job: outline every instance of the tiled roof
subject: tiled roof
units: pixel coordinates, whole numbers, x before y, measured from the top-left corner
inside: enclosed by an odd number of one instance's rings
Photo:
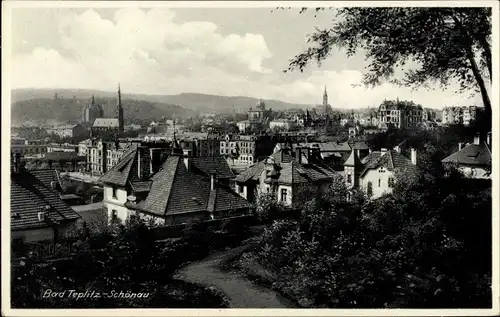
[[[157,215],[164,215],[171,193],[173,184],[178,168],[179,163],[181,158],[178,156],[172,156],[167,158],[159,172],[154,175],[150,191],[146,199],[139,204],[140,208]]]
[[[267,177],[267,181],[271,181],[271,179],[275,179],[277,182],[285,184],[291,184],[309,182],[315,182],[323,180],[328,180],[335,176],[335,172],[331,168],[315,163],[301,164],[296,161],[289,155],[280,150],[268,157],[274,159],[275,169],[277,172],[277,177],[271,178]],[[236,177],[236,182],[246,182],[250,180],[258,180],[263,170],[266,169],[266,159],[249,168],[249,169],[243,172]]]
[[[99,179],[100,182],[110,184],[121,186],[125,186],[129,179],[130,173],[132,166],[136,160],[136,150],[130,151],[125,153],[118,163],[114,166],[104,175]]]
[[[166,160],[161,169],[153,178],[153,182],[149,193],[145,200],[137,204],[135,208],[154,214],[162,216],[183,213],[211,211],[228,211],[233,209],[246,208],[250,207],[249,203],[241,197],[227,188],[219,186],[212,192],[211,189],[210,178],[196,173],[186,168],[180,156],[170,156]]]
[[[461,150],[454,153],[442,160],[443,163],[453,163],[469,165],[476,165],[491,166],[491,152],[488,146],[484,143],[480,144],[470,144],[461,149]]]
[[[350,145],[350,146],[356,150],[368,150],[369,148],[366,142],[362,141],[357,141]]]
[[[60,181],[58,171],[54,169],[37,169],[35,170],[30,170],[30,174],[31,174],[35,177],[47,187],[52,188],[52,182],[56,182],[54,183],[59,186],[62,190],[64,190],[63,185]]]
[[[34,176],[28,171],[23,171],[19,173],[11,173],[11,230],[17,230],[30,229],[53,226],[51,221],[65,221],[76,220],[81,217],[75,211],[62,201],[58,193],[45,185],[44,183]],[[51,206],[47,220],[42,222],[38,220],[38,213],[45,210],[47,205]]]
[[[137,182],[132,182],[130,183],[133,191],[136,192],[147,192],[149,191],[151,187],[152,181],[135,181]]]
[[[322,143],[317,143],[319,146],[321,152],[332,152],[347,151],[351,151],[351,148],[347,142],[339,142],[341,143],[333,142],[326,142]]]
[[[216,173],[218,178],[222,178],[226,179],[235,177],[229,166],[225,158],[220,156],[213,156],[211,157],[196,157],[190,158],[192,162],[193,167],[200,172],[208,176],[213,173]]]
[[[93,127],[109,127],[118,128],[119,126],[119,122],[117,118],[98,118],[94,120]]]
[[[363,160],[367,162],[363,171],[362,171],[361,175],[365,174],[369,169],[375,169],[380,167],[384,167],[390,171],[397,170],[403,170],[407,173],[413,173],[417,171],[416,166],[408,158],[394,150],[388,150],[384,155],[379,154],[378,159],[375,154],[381,152],[376,152],[372,153]]]

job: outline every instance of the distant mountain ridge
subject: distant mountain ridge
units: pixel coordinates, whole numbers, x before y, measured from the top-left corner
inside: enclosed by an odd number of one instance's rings
[[[105,116],[114,116],[117,92],[85,89],[15,89],[11,91],[12,111],[12,118],[13,122],[37,120],[42,121],[52,120],[61,121],[75,121],[81,119],[81,110],[93,94],[97,101],[103,105]],[[122,89],[122,99],[124,107],[125,118],[129,120],[138,119],[146,119],[154,117],[173,116],[184,117],[202,113],[236,112],[241,113],[256,105],[261,100],[257,98],[240,96],[224,96],[194,93],[183,93],[175,95],[164,95],[130,94]],[[276,110],[302,109],[311,108],[317,105],[296,104],[277,100],[265,100],[266,108]],[[346,113],[352,111],[349,109],[333,108],[333,110]],[[368,108],[354,110],[358,113],[368,112]],[[54,98],[57,93],[58,101]]]
[[[245,111],[254,106],[259,102],[259,98],[240,96],[224,96],[194,93],[183,93],[175,95],[163,95],[133,94],[127,93],[122,88],[122,97],[124,100],[129,99],[140,100],[155,103],[161,103],[177,105],[186,109],[200,112]],[[116,92],[84,89],[14,89],[11,96],[12,102],[41,98],[46,99],[53,99],[56,92],[60,98],[71,99],[74,97],[77,99],[87,99],[94,95],[101,98],[116,98]],[[276,110],[283,110],[293,108],[303,108],[310,107],[310,105],[292,103],[276,100],[265,100],[267,108],[272,108]]]

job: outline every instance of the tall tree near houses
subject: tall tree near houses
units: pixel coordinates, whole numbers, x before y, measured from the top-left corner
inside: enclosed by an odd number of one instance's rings
[[[370,62],[362,81],[364,85],[371,87],[379,85],[385,81],[414,88],[427,87],[429,83],[437,83],[445,89],[451,82],[456,81],[460,84],[460,92],[480,92],[488,121],[491,122],[491,103],[487,87],[491,85],[492,73],[491,38],[491,8],[450,8],[351,8],[333,9],[335,18],[332,26],[326,29],[316,29],[308,38],[309,48],[291,59],[287,71],[297,69],[301,71],[312,61],[316,61],[319,65],[328,57],[334,46],[345,48],[348,56],[353,56],[357,51],[362,51]],[[405,67],[410,61],[419,65],[406,71],[402,79],[395,78],[395,70]],[[316,8],[315,11],[322,11],[327,8]],[[308,10],[304,7],[300,13]]]

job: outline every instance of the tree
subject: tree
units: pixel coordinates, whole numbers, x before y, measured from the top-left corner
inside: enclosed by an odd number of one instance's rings
[[[363,84],[370,86],[380,85],[383,81],[388,79],[395,84],[417,87],[426,86],[431,82],[436,82],[445,88],[454,80],[459,82],[461,91],[471,90],[480,92],[487,116],[491,120],[491,103],[487,88],[488,81],[491,85],[492,72],[491,39],[491,8],[420,8],[343,8],[336,11],[335,25],[327,29],[317,29],[308,37],[308,42],[315,45],[290,60],[288,71],[298,69],[302,71],[312,59],[320,63],[328,57],[334,46],[345,48],[349,57],[364,49],[367,58],[372,61],[363,77]],[[406,71],[404,78],[400,80],[393,78],[396,71],[410,62],[414,62],[418,65]]]

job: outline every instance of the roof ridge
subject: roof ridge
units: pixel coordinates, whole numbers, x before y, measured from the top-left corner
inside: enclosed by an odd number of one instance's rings
[[[389,167],[392,169],[394,169],[394,163],[392,155],[392,150],[389,150],[387,154],[389,155],[388,164],[389,162]]]
[[[166,200],[165,209],[163,215],[166,216],[172,193],[173,184],[175,183],[179,169],[180,157],[178,156],[171,156],[175,158],[177,161],[175,165],[175,169],[174,174],[172,178],[172,186],[168,193],[167,199]]]

